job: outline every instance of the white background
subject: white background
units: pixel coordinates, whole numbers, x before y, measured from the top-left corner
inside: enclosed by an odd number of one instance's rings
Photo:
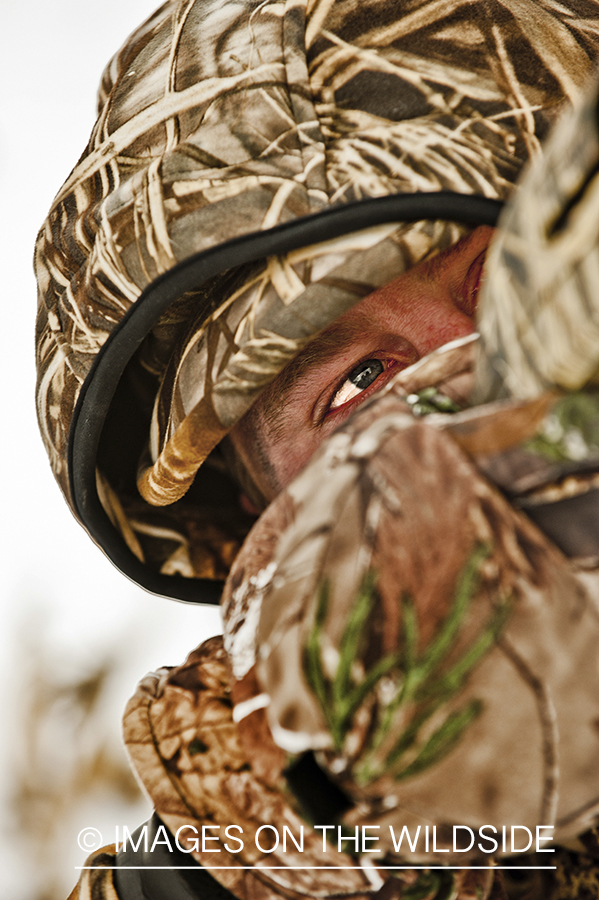
[[[88,798],[63,833],[53,836],[46,860],[32,834],[29,844],[19,832],[19,809],[14,798],[19,773],[29,766],[23,723],[30,670],[41,664],[53,685],[75,681],[105,662],[113,667],[108,693],[96,718],[97,735],[118,745],[122,708],[146,670],[180,662],[204,638],[221,630],[218,609],[191,607],[144,593],[116,571],[75,522],[55,485],[38,435],[34,409],[34,327],[36,294],[31,262],[35,237],[55,194],[82,152],[94,121],[96,91],[104,65],[131,32],[157,5],[151,0],[33,0],[0,0],[1,79],[0,154],[1,367],[2,385],[1,440],[1,598],[3,622],[0,632],[1,719],[0,780],[3,834],[0,845],[3,896],[16,900],[38,900],[58,869],[58,891],[68,892],[78,877],[74,867],[82,864],[84,855],[75,844],[79,827],[113,828],[112,823],[135,825],[146,814],[144,806],[122,812],[105,797]],[[47,743],[53,760],[46,760],[50,778],[68,778],[70,729],[61,730],[60,719]],[[115,838],[108,830],[106,843]]]

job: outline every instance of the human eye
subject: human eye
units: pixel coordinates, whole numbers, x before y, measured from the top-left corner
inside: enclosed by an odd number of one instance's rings
[[[385,362],[380,359],[373,358],[361,362],[351,370],[342,384],[335,393],[329,405],[329,412],[344,405],[362,393],[368,388],[385,372],[386,368]]]

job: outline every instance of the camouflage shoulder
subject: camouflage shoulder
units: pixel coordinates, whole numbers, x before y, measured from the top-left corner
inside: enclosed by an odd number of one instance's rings
[[[114,844],[103,847],[89,856],[84,864],[79,881],[69,896],[67,900],[119,900],[114,880],[114,869],[116,857],[116,849]]]

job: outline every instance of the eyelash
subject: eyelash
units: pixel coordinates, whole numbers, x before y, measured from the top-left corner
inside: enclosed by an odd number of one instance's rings
[[[380,388],[376,386],[380,379],[385,377],[387,372],[398,365],[398,361],[392,358],[375,356],[368,356],[353,366],[343,377],[337,384],[332,393],[327,404],[325,413],[323,418],[323,422],[331,416],[345,410],[351,405],[355,405],[365,399]],[[352,373],[361,366],[364,365],[371,360],[376,360],[382,363],[384,367],[383,371],[374,380],[370,385],[356,395],[340,405],[335,407],[331,407],[332,402]]]

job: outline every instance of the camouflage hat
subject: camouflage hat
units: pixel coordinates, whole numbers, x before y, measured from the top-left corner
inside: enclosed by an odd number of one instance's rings
[[[36,244],[38,290],[38,419],[55,474],[76,516],[119,568],[150,590],[184,599],[215,601],[220,589],[209,580],[224,578],[249,525],[215,447],[260,392],[310,338],[368,292],[460,237],[461,224],[491,223],[526,160],[534,154],[563,101],[577,96],[597,50],[596,7],[574,3],[549,8],[524,0],[425,3],[351,2],[173,0],[165,4],[136,31],[106,69],[100,94],[99,115],[86,150],[56,198]]]

